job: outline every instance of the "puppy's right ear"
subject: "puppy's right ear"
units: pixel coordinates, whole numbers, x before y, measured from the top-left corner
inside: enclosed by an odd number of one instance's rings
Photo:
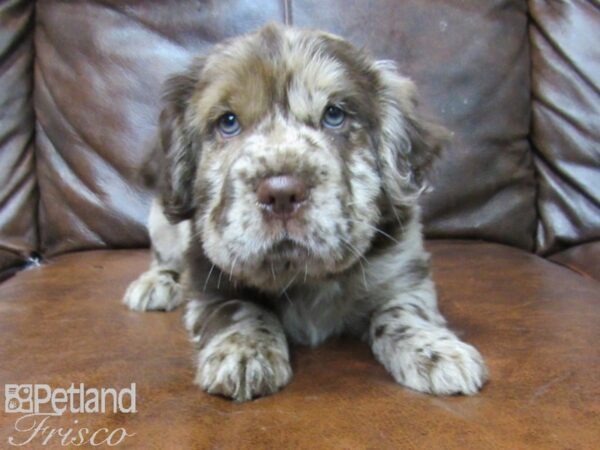
[[[160,116],[160,135],[157,152],[157,160],[161,160],[159,172],[158,186],[165,214],[173,224],[193,217],[195,206],[193,188],[197,164],[201,149],[200,131],[191,124],[193,113],[190,109],[190,105],[195,92],[199,88],[200,76],[204,62],[204,58],[198,58],[185,71],[169,78],[165,83],[163,96],[164,106]]]
[[[378,73],[381,85],[379,93],[382,113],[382,148],[383,172],[387,193],[401,203],[404,195],[418,193],[423,187],[426,174],[432,163],[438,156],[443,146],[450,139],[450,134],[444,127],[437,125],[421,116],[417,112],[417,101],[416,88],[413,82],[400,74],[394,62],[390,61],[378,61],[374,66]]]

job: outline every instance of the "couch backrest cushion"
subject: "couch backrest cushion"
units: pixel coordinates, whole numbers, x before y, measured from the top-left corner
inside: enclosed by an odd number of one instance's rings
[[[381,58],[392,58],[399,62],[401,69],[416,81],[420,90],[423,108],[455,133],[453,140],[436,166],[431,178],[434,191],[423,198],[426,232],[429,237],[483,238],[531,249],[536,222],[534,173],[528,138],[530,110],[530,74],[526,2],[518,0],[454,1],[421,0],[368,2],[339,0],[324,2],[317,0],[293,0],[292,15],[295,24],[328,29],[347,37],[356,44],[366,46]]]
[[[85,1],[69,2],[46,0],[37,3],[35,102],[38,124],[36,140],[40,193],[40,221],[43,249],[48,255],[81,248],[142,246],[148,242],[143,226],[149,201],[148,193],[135,181],[135,174],[154,137],[159,109],[160,84],[168,74],[182,68],[194,53],[206,51],[213,43],[225,37],[245,32],[273,20],[330,30],[370,49],[377,57],[398,60],[403,71],[414,79],[421,88],[423,109],[456,133],[452,144],[437,165],[432,181],[435,191],[424,198],[427,231],[430,236],[486,238],[532,249],[535,226],[534,176],[528,139],[529,115],[529,55],[525,1],[501,0],[438,1],[426,0],[364,2],[340,0],[248,1]]]
[[[540,218],[537,235],[537,252],[544,254],[552,253],[573,245],[600,239],[600,7],[597,1],[584,0],[563,2],[540,0],[531,0],[530,5],[532,24],[530,29],[532,50],[533,108],[532,141],[536,151],[535,161],[537,166],[539,187],[538,208]]]
[[[37,247],[36,207],[37,203],[33,140],[34,120],[32,100],[33,36],[33,4],[28,0],[17,1],[0,2],[0,278],[4,271],[16,265],[22,264]]]
[[[279,3],[232,2],[205,2],[153,1],[88,1],[66,2],[49,0],[37,3],[35,98],[38,127],[36,139],[38,168],[41,196],[40,221],[43,252],[49,255],[83,248],[144,246],[149,242],[144,228],[149,204],[149,194],[136,180],[136,173],[155,136],[160,104],[160,86],[168,74],[182,69],[195,53],[204,52],[214,43],[226,37],[248,31],[270,20],[281,20],[282,14]]]

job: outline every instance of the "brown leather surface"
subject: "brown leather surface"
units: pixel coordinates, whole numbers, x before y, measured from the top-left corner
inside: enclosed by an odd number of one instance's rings
[[[331,30],[369,48],[379,57],[398,59],[403,70],[420,85],[425,109],[455,132],[453,144],[440,161],[432,181],[436,190],[425,198],[425,218],[430,236],[485,238],[532,249],[535,223],[533,164],[527,138],[529,123],[529,58],[525,0],[464,1],[438,2],[422,0],[369,2],[264,1],[186,2],[93,1],[67,2],[48,0],[37,4],[35,103],[39,123],[36,141],[41,192],[41,227],[43,250],[50,255],[81,248],[136,247],[147,243],[143,227],[149,198],[134,176],[154,136],[159,105],[159,85],[166,75],[181,68],[193,53],[202,52],[224,37],[244,32],[272,20]]]
[[[480,238],[506,243],[532,250],[535,224],[533,163],[528,142],[530,108],[529,55],[526,2],[521,0],[463,1],[410,0],[401,2],[394,0],[371,2],[339,0],[324,2],[317,0],[294,0],[292,4],[292,20],[295,25],[315,27],[335,32],[370,50],[379,58],[398,60],[401,70],[416,80],[425,110],[455,134],[430,178],[434,191],[424,198],[424,217],[427,235],[431,237]]]
[[[33,147],[34,120],[32,103],[33,33],[33,2],[12,0],[0,2],[0,277],[13,266],[24,263],[30,252],[37,248],[37,234],[36,213],[37,199]]]
[[[35,106],[39,124],[36,138],[38,171],[41,194],[40,217],[42,248],[49,255],[85,248],[122,247],[139,247],[149,244],[144,225],[148,213],[149,197],[136,176],[143,157],[150,150],[158,122],[160,86],[168,74],[182,69],[192,56],[225,37],[244,32],[269,20],[282,20],[282,3],[273,1],[256,3],[243,1],[212,2],[140,1],[85,1],[69,2],[49,0],[36,4],[36,85]]]
[[[537,252],[548,254],[572,245],[600,239],[600,45],[600,6],[597,1],[583,0],[564,2],[552,2],[541,0],[531,0],[530,5],[532,24],[530,31],[532,51],[533,107],[532,141],[535,145],[539,188],[538,208],[540,217],[537,236]]]
[[[600,281],[600,241],[596,241],[573,246],[568,249],[551,255],[549,259],[555,262],[570,268],[575,271],[581,274],[595,279]]]
[[[600,285],[560,266],[521,251],[497,245],[472,242],[435,241],[427,244],[433,252],[434,276],[438,284],[441,308],[456,331],[483,352],[491,372],[491,382],[475,397],[436,398],[411,392],[396,385],[363,344],[347,339],[334,340],[316,349],[293,349],[294,380],[278,395],[241,405],[204,394],[192,385],[192,354],[177,313],[134,313],[119,303],[127,283],[145,269],[149,255],[143,251],[104,251],[75,253],[58,257],[42,268],[22,272],[0,286],[0,328],[3,334],[0,349],[0,386],[6,383],[48,383],[56,387],[82,382],[89,387],[124,387],[136,381],[138,413],[130,415],[85,414],[52,419],[53,426],[72,426],[75,419],[90,429],[123,427],[136,435],[117,448],[164,449],[246,448],[509,449],[595,449],[600,441]],[[15,414],[0,413],[0,442],[4,443],[13,430]],[[44,448],[59,448],[51,443]]]

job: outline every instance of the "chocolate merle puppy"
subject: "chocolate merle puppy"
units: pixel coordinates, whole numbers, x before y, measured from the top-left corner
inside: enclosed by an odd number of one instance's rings
[[[144,171],[158,188],[148,221],[154,256],[151,268],[130,285],[123,300],[133,310],[170,310],[186,302],[185,322],[197,351],[197,383],[208,392],[242,401],[276,392],[292,379],[288,341],[314,346],[333,335],[348,331],[369,341],[374,354],[400,385],[432,394],[475,394],[486,380],[487,372],[480,353],[449,330],[437,307],[435,289],[429,273],[429,256],[424,250],[417,200],[422,189],[424,173],[439,149],[444,130],[417,116],[415,86],[388,61],[376,61],[340,38],[326,33],[271,25],[255,33],[229,40],[215,47],[208,56],[196,58],[185,72],[173,76],[167,83],[159,142]]]

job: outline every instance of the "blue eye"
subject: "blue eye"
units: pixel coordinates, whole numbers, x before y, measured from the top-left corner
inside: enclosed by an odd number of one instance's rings
[[[323,125],[328,128],[338,128],[342,126],[344,122],[346,117],[345,112],[341,109],[333,105],[329,105],[325,110],[322,120]]]
[[[220,117],[218,121],[218,126],[221,133],[224,137],[231,137],[239,134],[241,130],[241,126],[235,114],[231,112],[227,112]]]

